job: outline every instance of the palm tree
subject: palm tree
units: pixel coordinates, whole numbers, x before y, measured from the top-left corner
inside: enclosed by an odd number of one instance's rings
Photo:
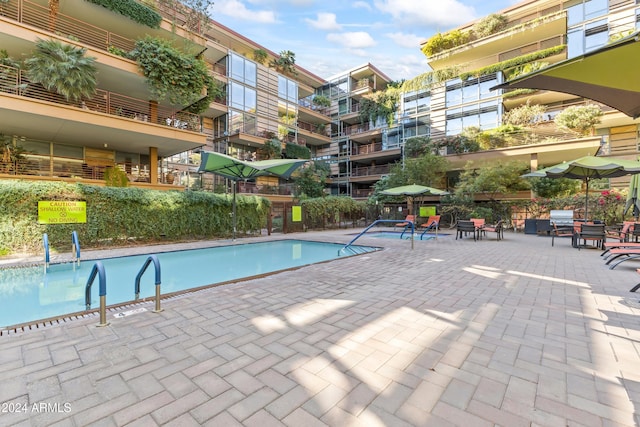
[[[85,57],[86,49],[67,44],[54,40],[40,40],[36,42],[36,49],[32,57],[26,59],[25,64],[28,76],[32,83],[38,83],[45,87],[48,91],[60,94],[68,101],[77,102],[84,98],[91,98],[96,92],[97,81],[96,76],[95,57]]]

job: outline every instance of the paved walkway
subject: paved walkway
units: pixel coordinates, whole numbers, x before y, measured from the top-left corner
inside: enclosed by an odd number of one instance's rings
[[[163,313],[152,313],[153,303],[141,304],[147,311],[116,319],[109,311],[109,327],[97,327],[97,316],[0,337],[0,425],[30,426],[294,426],[467,426],[632,426],[640,424],[640,296],[627,291],[639,281],[633,260],[608,271],[597,250],[573,250],[566,239],[551,247],[550,238],[506,232],[504,241],[455,239],[453,235],[426,242],[416,242],[414,251],[406,241],[366,237],[362,243],[385,246],[385,250],[201,291],[163,301]],[[286,237],[347,243],[354,230],[294,234]]]

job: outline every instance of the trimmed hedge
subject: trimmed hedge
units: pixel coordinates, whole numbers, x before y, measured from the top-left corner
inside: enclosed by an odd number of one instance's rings
[[[4,212],[0,220],[0,254],[17,252],[42,253],[42,235],[47,232],[51,251],[68,252],[71,246],[71,232],[77,230],[81,247],[98,247],[136,242],[172,241],[226,237],[232,232],[232,196],[213,193],[147,190],[138,188],[118,188],[56,182],[40,182],[13,180],[1,180],[0,185],[0,211]],[[87,224],[38,224],[38,201],[87,201]],[[266,226],[270,208],[270,200],[256,196],[237,196],[237,229],[239,233],[257,232]]]
[[[92,3],[98,5],[127,17],[136,22],[152,28],[159,28],[160,24],[162,21],[162,16],[152,9],[133,0],[86,0]]]

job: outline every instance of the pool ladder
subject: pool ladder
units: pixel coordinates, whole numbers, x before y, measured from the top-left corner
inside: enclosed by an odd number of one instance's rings
[[[411,230],[411,249],[414,249],[414,239],[415,225],[413,221],[409,221],[405,219],[406,220],[376,220],[361,232],[358,235],[342,248],[338,252],[338,257],[344,253],[348,250],[352,254],[359,254],[367,251],[360,248],[357,249],[351,246],[353,243],[375,225],[383,223],[409,223],[404,229],[401,235],[401,239],[409,226]]]
[[[86,310],[91,309],[91,287],[96,277],[98,277],[99,283],[100,308],[99,309],[100,319],[99,328],[110,325],[106,320],[106,274],[102,262],[96,261],[92,269],[85,287],[85,300]],[[140,286],[140,280],[149,265],[153,262],[155,271],[155,308],[152,312],[157,313],[163,311],[160,306],[160,302],[161,270],[160,263],[156,255],[150,255],[147,259],[137,275],[135,281],[135,300],[139,300]]]
[[[80,265],[80,246],[77,232],[74,230],[71,237],[72,243],[72,261],[75,267]],[[50,264],[50,253],[48,235],[49,234],[45,233],[43,235],[44,259],[44,269],[45,273],[47,272]]]

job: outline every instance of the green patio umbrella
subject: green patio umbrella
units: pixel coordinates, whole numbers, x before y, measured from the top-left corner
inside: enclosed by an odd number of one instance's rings
[[[585,182],[586,187],[585,192],[585,220],[588,220],[588,200],[589,182],[593,179],[611,178],[640,173],[640,162],[612,157],[606,157],[586,156],[575,160],[562,163],[544,168],[521,176],[526,177],[566,178],[579,179]]]
[[[636,222],[640,214],[640,175],[636,174],[631,177],[624,213],[627,213],[632,206],[633,208],[633,216]]]
[[[492,90],[499,89],[513,89],[518,88],[539,89],[572,94],[600,102],[618,110],[633,118],[640,116],[640,80],[637,75],[640,68],[640,32],[635,32],[630,35],[579,56],[556,63],[536,71],[521,76],[491,88]]]
[[[289,179],[294,171],[301,166],[310,161],[307,159],[277,159],[257,161],[243,161],[224,154],[213,152],[203,152],[201,156],[201,162],[198,172],[209,172],[229,179],[233,181],[233,200],[232,205],[233,227],[233,239],[235,240],[237,228],[236,207],[236,187],[239,180],[246,181],[261,176],[277,176],[285,179]]]
[[[384,195],[395,196],[406,196],[409,198],[408,203],[410,203],[412,207],[412,210],[415,210],[413,206],[413,197],[421,195],[444,195],[449,194],[447,191],[425,186],[414,184],[408,185],[390,188],[380,192]]]

